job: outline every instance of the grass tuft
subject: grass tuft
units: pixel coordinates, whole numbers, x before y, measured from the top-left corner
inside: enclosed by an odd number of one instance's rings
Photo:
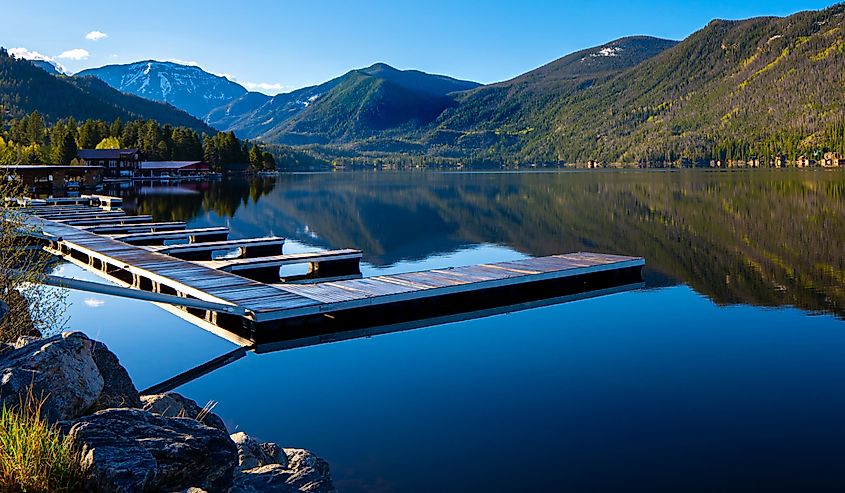
[[[45,399],[38,399],[31,391],[21,398],[20,405],[0,408],[0,493],[37,493],[56,492],[60,493],[82,491],[82,474],[77,454],[72,449],[67,439],[61,436],[57,428],[44,420],[39,413]]]

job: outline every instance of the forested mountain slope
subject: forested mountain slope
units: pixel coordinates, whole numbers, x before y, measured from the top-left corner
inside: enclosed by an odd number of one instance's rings
[[[781,153],[793,160],[800,154],[832,150],[845,151],[845,90],[842,83],[845,64],[845,6],[838,5],[822,11],[804,12],[783,18],[766,17],[737,21],[715,20],[680,43],[639,64],[604,80],[594,79],[567,92],[537,84],[510,84],[477,91],[437,122],[428,135],[429,142],[451,132],[459,136],[447,142],[463,153],[522,161],[569,162],[595,159],[609,162],[704,161],[711,159],[767,159]],[[487,140],[474,145],[469,137],[486,131]]]
[[[136,119],[154,119],[160,123],[186,127],[210,134],[214,132],[209,126],[184,112],[171,106],[120,92],[95,78],[55,76],[25,60],[20,60],[10,56],[5,50],[0,49],[0,104],[4,118],[14,117],[37,111],[49,122],[71,117],[78,120],[97,119],[108,121],[120,118],[126,121]]]

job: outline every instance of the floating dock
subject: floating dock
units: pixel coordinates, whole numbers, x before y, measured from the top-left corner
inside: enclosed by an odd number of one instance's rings
[[[487,314],[539,305],[545,300],[571,300],[641,287],[643,258],[581,252],[520,260],[361,278],[359,267],[362,251],[350,249],[311,253],[283,254],[283,237],[229,239],[227,228],[190,229],[183,222],[155,222],[150,216],[130,216],[120,209],[120,198],[87,195],[77,199],[44,201],[19,199],[19,211],[27,223],[39,233],[44,249],[123,287],[146,292],[146,299],[179,297],[186,300],[186,307],[163,301],[159,305],[191,322],[243,346],[254,348],[278,346],[281,341],[310,341],[296,344],[309,344],[342,331],[376,333],[372,327],[415,326],[426,320],[444,321],[467,318],[467,314]],[[309,265],[307,274],[282,279],[279,268],[296,263]],[[199,300],[209,305],[201,308],[188,300]]]

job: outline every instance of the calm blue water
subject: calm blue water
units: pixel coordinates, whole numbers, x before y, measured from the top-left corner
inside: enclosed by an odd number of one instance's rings
[[[234,237],[277,234],[291,238],[287,250],[352,247],[365,249],[364,275],[514,259],[529,255],[582,250],[641,255],[647,258],[646,289],[486,318],[244,358],[177,390],[203,403],[211,399],[228,426],[283,445],[309,448],[330,462],[337,487],[344,492],[591,491],[841,491],[845,486],[845,329],[841,318],[843,209],[837,190],[845,184],[845,174],[761,172],[757,175],[720,173],[378,174],[283,175],[274,182],[227,182],[175,189],[126,189],[127,207],[165,219],[188,219],[192,225],[230,225]],[[109,344],[141,389],[232,349],[233,345],[149,304],[72,292],[69,325]],[[97,279],[68,264],[63,274]]]

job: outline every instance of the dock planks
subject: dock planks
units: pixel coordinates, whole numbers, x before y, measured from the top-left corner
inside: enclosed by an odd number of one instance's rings
[[[216,241],[160,246],[141,246],[134,244],[177,239],[192,241],[204,235],[226,237],[227,228],[181,229],[184,223],[168,223],[179,230],[113,235],[99,233],[154,227],[148,216],[136,223],[131,216],[121,217],[122,211],[103,213],[99,207],[82,207],[78,204],[25,206],[20,210],[52,240],[48,250],[126,287],[219,303],[245,310],[246,317],[232,319],[216,313],[181,310],[179,315],[220,334],[233,333],[230,339],[242,344],[260,337],[263,325],[277,329],[289,321],[299,321],[315,316],[381,307],[400,307],[418,300],[433,300],[543,283],[606,273],[639,270],[645,263],[642,258],[582,252],[512,261],[361,278],[301,284],[278,282],[258,282],[236,274],[237,268],[276,267],[294,262],[355,261],[356,267],[362,252],[354,250],[286,255],[244,259],[210,260],[211,251],[230,248],[267,248],[280,251],[285,239],[276,237],[239,240],[220,239]],[[175,257],[181,253],[207,253],[209,260],[191,261]]]

